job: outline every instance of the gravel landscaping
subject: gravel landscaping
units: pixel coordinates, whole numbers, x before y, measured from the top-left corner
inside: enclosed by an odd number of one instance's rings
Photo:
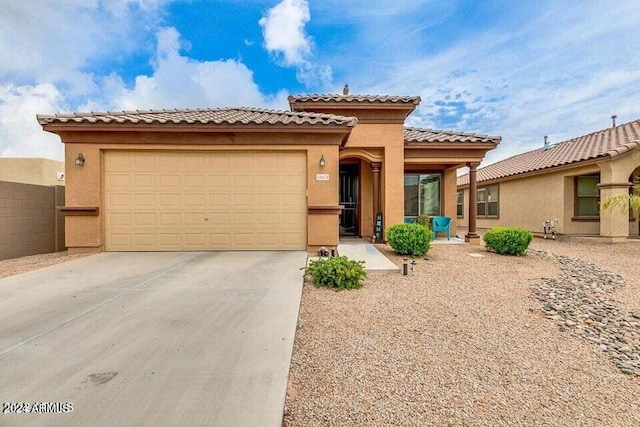
[[[66,251],[22,257],[4,260],[0,260],[0,278],[11,276],[57,264],[86,256],[89,254],[68,255],[68,251]]]
[[[633,315],[640,307],[640,284],[637,261],[638,241],[615,246],[582,239],[548,241],[534,239],[532,254],[524,257],[508,257],[487,253],[483,248],[464,245],[436,245],[429,251],[429,260],[418,260],[412,275],[370,274],[363,290],[337,292],[305,284],[293,356],[284,421],[284,426],[321,426],[530,425],[545,426],[574,425],[637,425],[640,418],[640,376],[636,375],[633,354],[638,337]],[[384,253],[399,266],[403,260],[382,246]],[[599,343],[586,338],[601,338]]]

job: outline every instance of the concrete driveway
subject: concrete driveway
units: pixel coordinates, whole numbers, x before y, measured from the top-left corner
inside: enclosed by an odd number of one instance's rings
[[[131,426],[147,425],[152,426],[280,426],[302,287],[302,268],[306,259],[305,252],[192,252],[188,253],[103,253],[0,280],[0,397],[3,402],[50,403],[72,403],[73,412],[49,414],[0,414],[0,425]]]

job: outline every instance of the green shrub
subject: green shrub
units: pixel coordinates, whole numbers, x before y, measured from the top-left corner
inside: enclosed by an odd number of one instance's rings
[[[421,215],[417,217],[416,222],[421,225],[430,229],[431,229],[431,219],[429,216],[425,215]]]
[[[500,254],[515,255],[523,255],[526,251],[533,238],[533,234],[524,229],[515,227],[496,227],[486,232],[483,237],[487,250]]]
[[[314,284],[318,287],[323,286],[340,289],[357,289],[362,287],[366,273],[364,269],[364,261],[349,260],[345,255],[323,259],[310,261],[309,265],[306,269],[306,272],[311,275]]]
[[[386,231],[386,236],[389,243],[396,253],[403,255],[408,255],[417,257],[425,255],[430,248],[431,241],[433,236],[432,232],[425,226],[418,224],[406,223],[408,224],[396,224],[390,227]]]

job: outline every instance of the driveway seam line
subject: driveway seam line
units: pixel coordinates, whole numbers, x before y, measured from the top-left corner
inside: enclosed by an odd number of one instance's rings
[[[55,330],[101,307],[125,294],[142,286],[154,280],[159,277],[168,273],[178,268],[183,266],[195,258],[201,255],[201,253],[197,253],[195,255],[182,262],[147,279],[119,293],[88,309],[65,320],[57,325],[15,344],[7,349],[0,352],[0,357],[34,340]]]

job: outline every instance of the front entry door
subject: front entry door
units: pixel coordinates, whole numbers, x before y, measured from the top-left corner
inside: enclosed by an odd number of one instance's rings
[[[349,236],[356,236],[359,234],[358,223],[358,204],[359,196],[358,192],[359,186],[359,165],[355,164],[345,164],[340,166],[340,199],[339,204],[344,206],[340,219],[340,235]]]

